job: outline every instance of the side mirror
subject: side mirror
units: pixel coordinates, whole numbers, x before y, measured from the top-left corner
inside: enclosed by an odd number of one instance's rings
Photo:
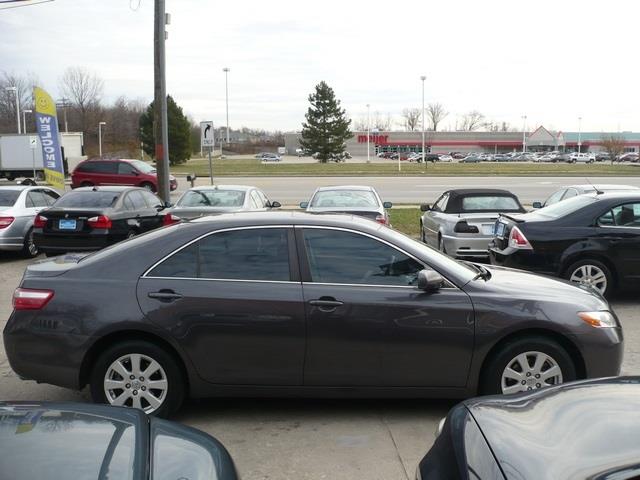
[[[282,205],[277,201],[271,201],[269,205],[271,209],[272,208],[280,208]]]
[[[392,202],[383,202],[383,208],[388,209],[392,208],[393,205]]]
[[[418,274],[418,288],[426,292],[432,292],[437,290],[441,288],[444,284],[444,280],[442,276],[438,273],[432,270],[423,269]]]
[[[166,206],[162,204],[158,204],[157,206],[156,204],[154,208],[159,212],[167,208]]]
[[[300,202],[299,207],[302,209],[306,209],[308,207],[309,203],[310,202]]]
[[[431,210],[431,206],[428,204],[423,204],[420,206],[420,210],[423,212],[426,212]]]
[[[533,202],[532,206],[534,209],[538,209],[542,208],[542,203],[538,201],[534,202]]]

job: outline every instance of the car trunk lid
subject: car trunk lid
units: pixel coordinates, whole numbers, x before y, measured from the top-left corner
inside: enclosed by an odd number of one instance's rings
[[[48,259],[41,260],[27,266],[24,275],[24,279],[28,279],[50,277],[54,277],[59,276],[77,267],[81,259],[90,254],[88,253],[74,253],[72,254],[67,254]]]
[[[98,208],[93,209],[89,208],[75,209],[71,208],[59,209],[52,208],[41,213],[41,217],[47,218],[43,232],[49,234],[65,234],[63,235],[88,233],[94,228],[88,223],[88,219],[102,215],[108,216],[108,209]]]

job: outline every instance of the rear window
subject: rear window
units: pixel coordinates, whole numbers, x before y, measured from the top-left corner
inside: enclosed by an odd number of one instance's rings
[[[60,480],[87,478],[132,479],[133,475],[135,455],[135,428],[133,424],[111,419],[76,412],[39,410],[2,410],[0,417],[0,444],[2,451],[0,458],[0,477],[15,480],[47,479]]]
[[[119,196],[119,192],[95,191],[72,191],[63,196],[54,203],[54,207],[81,208],[105,208],[112,207],[116,202]]]
[[[554,218],[559,218],[572,213],[588,205],[597,201],[597,198],[589,195],[580,195],[573,197],[543,208],[539,210],[535,213]]]
[[[364,190],[328,190],[317,192],[314,196],[311,203],[311,207],[322,208],[347,208],[351,207],[358,208],[375,208],[379,206],[376,197],[372,191]]]
[[[496,195],[494,196],[485,195],[481,196],[470,196],[462,198],[462,211],[520,211],[521,207],[516,199],[510,196],[502,196]]]
[[[4,207],[13,206],[20,195],[20,191],[16,190],[0,190],[0,206]]]
[[[236,190],[188,190],[178,202],[176,206],[187,207],[243,207],[246,191]]]

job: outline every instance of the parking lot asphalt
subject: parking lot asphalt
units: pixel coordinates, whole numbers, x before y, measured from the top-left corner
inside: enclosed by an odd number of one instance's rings
[[[425,400],[320,400],[298,399],[214,399],[188,402],[174,419],[212,434],[225,444],[236,461],[241,477],[246,480],[297,479],[375,479],[394,480],[413,479],[417,463],[432,444],[437,423],[456,402]],[[88,391],[77,392],[19,379],[9,367],[3,345],[0,345],[0,400],[58,401],[89,401]],[[612,304],[623,324],[625,335],[625,356],[622,373],[626,375],[640,375],[640,302],[632,294],[614,298]],[[35,260],[23,259],[16,255],[0,252],[0,328],[4,326],[11,312],[11,297],[27,265]]]

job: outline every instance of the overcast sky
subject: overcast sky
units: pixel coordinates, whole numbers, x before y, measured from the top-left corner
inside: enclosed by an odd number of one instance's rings
[[[229,67],[230,126],[288,130],[299,129],[308,105],[307,97],[317,83],[324,79],[334,90],[352,119],[366,116],[366,103],[371,104],[371,111],[399,115],[403,108],[421,106],[421,75],[426,75],[426,102],[441,102],[450,114],[443,124],[454,128],[457,115],[476,108],[490,119],[522,128],[522,115],[528,115],[528,130],[540,124],[565,131],[577,131],[581,115],[583,131],[640,130],[638,86],[640,69],[638,57],[640,2],[633,0],[540,0],[533,2],[510,0],[323,1],[259,0],[214,2],[209,0],[166,0],[172,18],[167,45],[167,90],[195,121],[210,119],[217,125],[224,125],[224,67]],[[153,0],[56,0],[50,3],[0,11],[0,69],[20,74],[34,72],[51,94],[58,97],[58,79],[66,66],[84,66],[97,72],[105,81],[105,101],[111,101],[120,95],[151,101],[153,94]]]

